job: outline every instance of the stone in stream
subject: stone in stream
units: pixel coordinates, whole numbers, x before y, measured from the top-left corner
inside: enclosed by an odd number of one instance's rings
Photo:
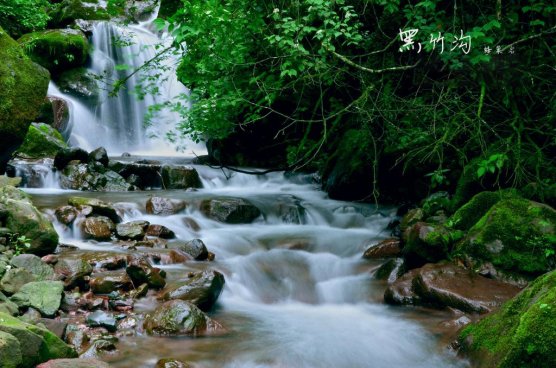
[[[140,220],[138,221],[133,221],[125,223],[121,223],[117,225],[116,230],[116,235],[119,239],[130,240],[140,240],[144,239],[149,223],[150,222]]]
[[[169,243],[168,248],[172,249],[176,249],[186,253],[196,260],[206,260],[208,257],[208,251],[205,244],[201,239],[194,239],[185,243]]]
[[[13,294],[20,290],[22,286],[28,283],[32,282],[36,280],[35,276],[29,271],[25,269],[21,268],[12,268],[7,270],[0,281],[0,290],[8,294]]]
[[[54,167],[59,170],[63,170],[69,163],[73,161],[77,161],[81,163],[86,163],[88,160],[88,155],[87,151],[83,150],[82,148],[76,147],[70,147],[59,151],[56,155],[54,161]]]
[[[71,206],[60,206],[62,207],[58,207],[55,211],[55,215],[58,221],[63,224],[68,225],[72,224],[79,214],[79,212],[75,207]]]
[[[87,316],[86,321],[87,325],[91,327],[102,327],[106,328],[110,332],[115,332],[117,329],[117,322],[115,318],[110,314],[100,310],[91,313]]]
[[[187,363],[175,359],[171,359],[165,358],[167,359],[161,359],[156,363],[155,368],[192,368],[193,366]]]
[[[399,256],[401,251],[399,238],[390,238],[382,241],[377,244],[372,246],[365,251],[362,258],[369,259],[395,257]]]
[[[22,254],[17,256],[16,256],[11,259],[11,265],[20,269],[24,269],[28,271],[35,276],[36,281],[55,280],[56,278],[53,267],[45,263],[37,256],[30,254]]]
[[[412,270],[397,280],[386,289],[383,300],[390,304],[413,305],[425,305],[442,308],[449,307],[472,313],[488,313],[496,309],[520,291],[520,287],[499,281],[485,278],[459,266],[448,263],[428,264],[420,268]]]
[[[64,189],[69,189],[87,191],[118,192],[129,191],[134,189],[132,185],[126,182],[124,178],[117,173],[105,168],[102,164],[95,162],[87,164],[75,164],[72,162],[64,168],[60,176],[60,186]]]
[[[147,200],[146,206],[146,210],[148,214],[161,215],[173,215],[183,210],[187,207],[184,201],[161,197],[152,197]]]
[[[110,240],[112,234],[115,229],[115,225],[108,217],[102,216],[95,217],[90,217],[85,219],[81,224],[81,228],[86,238],[103,241],[104,240]]]
[[[447,228],[441,225],[436,225],[423,222],[418,222],[405,229],[403,233],[403,244],[402,253],[408,267],[413,268],[420,267],[427,263],[433,263],[447,258],[452,243],[456,241],[457,232],[452,232]]]
[[[145,319],[143,325],[146,332],[151,335],[191,335],[196,336],[201,335],[222,329],[218,323],[207,316],[197,307],[191,303],[180,300],[172,300],[164,303],[156,308],[153,312],[148,314]]]
[[[166,283],[165,278],[165,272],[156,267],[152,267],[148,260],[141,256],[131,255],[127,257],[127,263],[126,272],[131,279],[134,285],[140,285],[144,283],[148,284],[150,288],[159,289],[164,287]]]
[[[28,283],[22,286],[17,293],[12,296],[11,300],[21,308],[26,307],[32,307],[40,311],[43,316],[52,317],[55,315],[61,304],[64,286],[62,282],[58,281],[39,281]]]
[[[97,269],[115,270],[125,268],[127,261],[127,255],[122,253],[114,252],[86,252],[78,254],[92,266]]]
[[[175,238],[175,233],[171,230],[165,226],[161,225],[152,224],[148,226],[146,234],[150,236],[153,236],[165,239],[171,239]]]
[[[83,258],[75,258],[63,257],[59,259],[54,268],[54,271],[59,278],[63,281],[66,288],[77,286],[85,282],[85,278],[91,274],[93,270],[92,266]]]
[[[117,342],[117,338],[111,338],[112,336],[103,335],[93,340],[92,343],[87,350],[80,355],[80,359],[96,359],[100,357],[104,352],[108,352],[115,351],[116,347],[115,342]]]
[[[391,259],[383,264],[378,268],[374,274],[375,278],[381,280],[386,280],[390,285],[403,275],[406,270],[405,267],[403,258],[394,258],[396,259]]]
[[[203,214],[209,218],[217,221],[232,224],[250,223],[262,214],[259,209],[247,200],[239,198],[215,198],[204,200],[201,203],[200,209]]]
[[[222,291],[225,282],[224,277],[220,272],[212,270],[206,270],[206,271],[195,273],[192,277],[169,288],[164,291],[161,297],[162,300],[167,300],[178,299],[190,302],[194,304],[202,310],[207,311],[211,310]]]
[[[98,294],[108,294],[114,291],[121,290],[127,290],[131,289],[133,285],[131,280],[129,276],[125,273],[121,271],[117,272],[107,272],[98,274],[91,276],[89,283],[90,288],[93,293]]]
[[[49,125],[42,123],[32,123],[22,144],[14,154],[14,157],[26,159],[54,158],[59,151],[68,147],[61,134],[54,128]]]
[[[161,169],[161,164],[159,161],[147,160],[140,160],[136,162],[113,161],[115,160],[109,162],[109,168],[119,174],[126,179],[127,182],[143,189],[148,188],[162,188],[162,181],[160,173]]]
[[[161,169],[161,173],[163,185],[164,189],[181,189],[198,188],[202,188],[202,184],[198,174],[197,170],[191,167],[164,165]]]
[[[89,153],[88,157],[88,161],[91,162],[97,162],[104,166],[104,167],[108,167],[109,160],[107,152],[105,148],[101,147],[98,148]]]
[[[101,216],[105,216],[111,219],[115,223],[121,223],[122,219],[115,207],[111,203],[105,202],[95,198],[77,197],[70,197],[68,200],[68,204],[77,208],[90,207],[92,208],[92,214]]]
[[[81,358],[77,359],[61,359],[51,360],[47,362],[40,364],[35,368],[110,368],[110,365],[106,363],[96,359],[90,358],[88,359]]]

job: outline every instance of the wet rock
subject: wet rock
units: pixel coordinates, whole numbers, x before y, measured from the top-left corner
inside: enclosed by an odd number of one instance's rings
[[[189,167],[176,166],[164,165],[161,169],[161,173],[163,184],[164,189],[179,189],[198,188],[202,188],[202,184],[197,171],[193,168]]]
[[[88,336],[83,330],[87,328],[83,325],[69,324],[66,329],[66,332],[64,340],[69,344],[75,348],[79,352],[83,352],[85,345],[89,340]]]
[[[141,240],[145,237],[147,228],[149,226],[149,222],[145,221],[131,221],[133,222],[122,223],[118,224],[116,228],[116,235],[119,239],[130,240]]]
[[[55,211],[55,215],[58,221],[64,225],[68,225],[72,224],[79,214],[78,210],[72,206],[64,206],[57,208]]]
[[[87,325],[91,327],[102,327],[106,328],[109,332],[115,332],[117,329],[117,322],[115,318],[110,314],[100,310],[91,313],[87,316],[86,321]]]
[[[144,283],[145,284],[142,284],[138,287],[130,292],[130,296],[134,299],[138,299],[143,297],[147,295],[148,291],[148,284]]]
[[[108,217],[102,216],[96,217],[90,217],[85,219],[81,224],[81,228],[86,238],[98,240],[110,240],[112,234],[115,229],[115,225]]]
[[[238,198],[216,198],[202,201],[200,211],[207,217],[217,221],[233,224],[250,223],[262,214],[260,210],[250,202],[246,200]]]
[[[0,331],[0,362],[2,362],[2,367],[7,368],[16,368],[20,367],[23,361],[19,342],[17,338],[12,335],[2,331]]]
[[[202,310],[205,311],[211,310],[222,291],[225,282],[224,277],[220,272],[212,270],[208,270],[206,271],[197,273],[183,282],[181,282],[177,285],[169,288],[163,293],[161,299],[164,300],[180,299],[194,304]]]
[[[25,269],[35,276],[36,281],[53,280],[56,278],[52,266],[45,263],[37,256],[30,254],[22,254],[12,258],[11,261],[12,266],[22,269]]]
[[[189,255],[196,260],[206,260],[208,256],[208,251],[204,243],[201,239],[194,239],[190,241],[185,243],[172,243],[167,246],[171,249],[176,249],[184,252]]]
[[[40,256],[53,253],[58,244],[58,236],[51,222],[40,212],[34,206],[27,194],[20,190],[10,186],[0,187],[0,210],[3,226],[9,229],[12,233],[16,233],[29,239],[30,246],[27,250],[28,253],[32,253]]]
[[[125,290],[129,290],[133,286],[131,280],[127,274],[122,272],[109,272],[111,273],[105,272],[105,273],[94,275],[90,278],[89,285],[92,292],[96,294],[107,294],[121,289]]]
[[[27,159],[54,158],[58,152],[68,147],[61,135],[55,128],[43,123],[32,123],[22,144],[14,154],[15,157]]]
[[[184,225],[191,230],[195,232],[199,232],[201,229],[199,225],[193,218],[189,217],[185,217],[183,220]]]
[[[472,313],[488,313],[497,308],[520,291],[518,287],[495,280],[487,279],[459,266],[447,264],[428,264],[421,268],[410,271],[387,288],[384,297],[386,302],[390,304],[401,304],[428,305],[438,307],[449,307]]]
[[[193,366],[187,363],[174,359],[161,359],[156,363],[155,368],[192,368]]]
[[[400,243],[400,239],[396,238],[390,238],[382,241],[377,244],[372,246],[365,251],[362,258],[369,259],[385,258],[392,257],[398,257],[401,251]]]
[[[128,316],[118,321],[117,328],[119,331],[124,330],[131,330],[136,328],[137,326],[137,319],[132,316]]]
[[[24,307],[31,307],[36,309],[41,312],[42,315],[48,317],[53,317],[60,307],[64,288],[63,283],[58,281],[39,281],[24,284],[18,292],[11,297],[11,300],[21,308]]]
[[[92,214],[96,215],[103,216],[110,218],[114,223],[120,223],[122,219],[115,207],[111,203],[105,202],[95,198],[77,197],[71,197],[67,200],[69,204],[80,209],[88,207],[92,208]]]
[[[36,280],[35,276],[26,269],[12,268],[6,271],[4,275],[0,281],[0,290],[8,294],[13,294],[20,290],[22,286],[28,283],[32,282]]]
[[[171,239],[175,238],[175,234],[173,231],[166,227],[162,225],[161,225],[152,224],[148,226],[146,234],[150,236],[161,237],[159,238],[167,239]]]
[[[195,336],[218,330],[222,327],[216,322],[212,320],[193,304],[180,300],[172,300],[166,302],[158,307],[151,313],[146,316],[143,326],[147,333],[153,335],[191,335]]]
[[[419,267],[430,262],[437,262],[446,258],[451,249],[451,245],[456,241],[458,236],[462,235],[458,232],[452,232],[443,226],[439,225],[434,225],[422,222],[417,222],[406,229],[403,234],[403,239],[404,243],[402,251],[406,263],[409,268]]]
[[[398,278],[402,276],[405,270],[404,262],[402,258],[396,258],[388,261],[380,266],[375,273],[375,278],[381,280],[386,280],[390,284],[397,280]]]
[[[64,257],[59,259],[54,268],[54,271],[59,278],[63,281],[66,288],[77,286],[84,283],[86,277],[92,273],[93,269],[91,265],[85,260],[81,258],[74,258]]]
[[[402,233],[408,228],[418,222],[419,222],[423,221],[425,216],[423,210],[419,208],[413,208],[415,209],[410,209],[402,218],[400,224],[400,229]]]
[[[159,289],[164,287],[166,283],[165,278],[164,280],[165,273],[159,269],[151,266],[149,262],[145,258],[136,256],[127,256],[127,264],[126,271],[134,285],[140,285],[144,283],[148,284],[150,288]]]
[[[98,148],[89,153],[88,160],[90,162],[97,162],[101,164],[105,167],[108,167],[109,160],[107,152],[105,148],[101,147]]]
[[[56,83],[60,91],[71,94],[87,102],[93,103],[97,102],[99,93],[99,86],[94,74],[89,72],[84,68],[74,68],[64,72],[59,76],[57,78]]]
[[[131,162],[111,161],[109,164],[109,168],[124,177],[130,183],[142,189],[151,188],[162,188],[162,182],[160,173],[161,169],[161,165],[160,161],[142,160],[135,162]]]
[[[39,323],[40,323],[44,326],[51,332],[55,334],[58,338],[63,339],[66,330],[68,325],[67,322],[61,321],[61,320],[46,318],[40,318]]]
[[[60,178],[60,184],[62,188],[69,189],[87,191],[118,192],[123,192],[133,190],[132,185],[126,182],[124,178],[115,172],[107,169],[99,163],[91,163],[89,164],[69,164],[62,172]]]
[[[73,161],[77,161],[80,163],[86,163],[88,160],[88,152],[78,147],[70,147],[59,151],[56,155],[54,159],[54,167],[59,170],[63,170],[69,163]]]
[[[96,359],[89,358],[89,359],[80,358],[78,359],[61,359],[51,360],[45,363],[39,365],[35,368],[110,368],[110,365],[106,363]]]
[[[88,359],[97,358],[106,352],[111,352],[116,350],[115,340],[107,336],[102,336],[94,340],[89,348],[85,352],[81,354],[80,358],[83,359],[83,358]]]
[[[146,207],[147,213],[157,215],[170,215],[175,214],[185,209],[186,205],[183,201],[173,199],[160,197],[152,197],[147,200]]]
[[[127,255],[122,253],[112,252],[87,252],[81,255],[89,264],[98,269],[115,270],[120,269],[125,267],[127,262]]]

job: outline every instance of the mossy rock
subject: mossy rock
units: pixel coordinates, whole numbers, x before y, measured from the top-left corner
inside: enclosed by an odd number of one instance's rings
[[[466,327],[461,333],[459,338],[464,351],[475,361],[477,368],[512,368],[516,367],[525,368],[550,368],[556,366],[556,305],[556,270],[538,278],[516,297],[504,305],[501,310],[472,325]]]
[[[421,202],[421,207],[424,213],[424,217],[427,218],[436,214],[440,211],[448,211],[451,203],[449,195],[447,192],[437,192],[430,195],[425,199]]]
[[[65,143],[61,134],[55,128],[43,123],[34,123],[29,126],[27,136],[26,134],[23,144],[18,149],[15,154],[15,156],[28,159],[47,158],[54,158],[58,152],[68,147],[66,143]]]
[[[511,197],[516,193],[507,191],[492,192],[486,191],[477,194],[468,202],[458,209],[449,220],[450,226],[455,229],[467,231],[481,219],[492,206],[500,201],[501,199]]]
[[[7,368],[16,368],[20,366],[23,361],[21,353],[20,344],[18,340],[13,335],[0,331],[0,362],[2,362],[2,367]]]
[[[58,29],[35,32],[23,35],[18,41],[32,60],[46,68],[53,74],[58,74],[65,70],[82,66],[86,63],[90,47],[86,36],[80,30],[66,29]]]
[[[64,72],[58,76],[57,75],[56,82],[58,87],[62,92],[71,94],[87,102],[93,103],[97,101],[99,96],[99,86],[93,74],[89,72],[84,68],[76,68]]]
[[[35,63],[29,58],[15,41],[0,27],[0,84],[0,173],[4,171],[5,165],[12,153],[21,143],[27,133],[30,123],[38,116],[41,107],[46,97],[50,76],[48,71]]]
[[[457,246],[456,255],[470,258],[479,263],[490,262],[499,270],[524,276],[534,276],[548,271],[554,268],[554,253],[556,249],[556,210],[546,205],[520,198],[506,198],[493,205],[488,211],[469,231],[468,236]]]
[[[99,1],[95,0],[64,0],[53,7],[49,14],[51,18],[49,25],[50,28],[66,27],[79,19],[86,20],[109,20],[110,16],[106,9],[100,5]]]
[[[176,13],[180,6],[184,6],[182,0],[161,0],[160,2],[160,6],[158,16],[160,18],[166,18],[170,17]]]
[[[538,183],[533,183],[528,184],[519,190],[521,194],[524,198],[547,204],[553,207],[556,207],[556,183],[548,185],[542,185]]]

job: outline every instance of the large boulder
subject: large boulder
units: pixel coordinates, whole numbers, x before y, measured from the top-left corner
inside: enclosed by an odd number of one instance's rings
[[[39,115],[40,109],[46,97],[50,76],[48,71],[30,60],[18,44],[0,27],[0,75],[0,173],[4,172],[6,163],[10,158],[13,151],[21,144],[27,133],[30,123]]]
[[[54,252],[58,244],[58,236],[51,222],[40,212],[33,205],[28,195],[22,191],[10,186],[0,187],[0,224],[4,227],[8,228],[12,233],[16,233],[29,239],[30,246],[26,251],[38,255],[45,255]]]
[[[34,325],[28,324],[18,319],[0,312],[0,332],[11,335],[17,339],[18,345],[12,339],[10,344],[14,349],[11,362],[19,360],[16,346],[18,346],[21,359],[21,363],[16,367],[21,368],[32,368],[41,363],[52,359],[65,358],[76,358],[77,354],[74,349],[67,345],[53,333],[47,330]],[[1,356],[2,346],[0,342],[0,356]],[[4,359],[0,362],[4,363]],[[14,359],[13,355],[17,356]]]
[[[180,300],[171,300],[161,305],[152,312],[146,316],[143,326],[145,330],[148,334],[161,335],[191,335],[195,336],[200,335],[217,330],[221,328],[219,324],[208,317],[198,308],[193,304]]]
[[[54,272],[53,267],[42,261],[38,256],[31,254],[22,254],[12,258],[11,263],[14,266],[21,269],[25,269],[35,276],[37,281],[41,281],[52,280],[56,279]]]
[[[149,160],[140,160],[136,162],[125,162],[113,160],[109,162],[109,168],[122,176],[129,182],[134,182],[132,183],[142,189],[151,188],[162,188],[161,169],[162,165],[159,161]]]
[[[18,340],[12,335],[2,331],[0,331],[0,360],[2,363],[2,367],[7,368],[16,368],[20,367],[23,361],[21,353],[20,344]]]
[[[169,288],[162,294],[161,299],[165,300],[180,299],[194,304],[202,310],[205,311],[211,310],[222,291],[225,282],[224,277],[220,272],[212,270],[206,270],[208,271],[198,272],[188,279]]]
[[[462,236],[461,232],[452,232],[441,225],[434,225],[422,222],[418,222],[406,229],[403,234],[403,243],[402,254],[409,268],[419,267],[430,262],[437,262],[446,258],[451,249],[451,245]]]
[[[25,269],[21,268],[13,268],[8,270],[7,270],[0,281],[0,290],[8,294],[13,294],[20,290],[23,285],[37,280],[32,273]]]
[[[73,23],[77,20],[107,20],[111,18],[106,9],[99,1],[91,0],[63,0],[56,5],[50,13],[51,20],[49,22],[49,27],[65,27]]]
[[[113,222],[118,223],[122,221],[122,219],[115,207],[111,203],[102,201],[98,199],[94,198],[80,197],[70,197],[68,200],[68,204],[77,208],[82,209],[86,207],[92,208],[92,215],[105,216],[111,219]]]
[[[102,241],[106,240],[110,240],[111,236],[115,229],[115,226],[113,222],[110,218],[103,216],[87,217],[81,224],[81,228],[86,238]]]
[[[191,167],[164,165],[161,169],[161,173],[162,177],[163,185],[165,189],[179,189],[198,188],[202,188],[202,184],[199,176],[197,170]]]
[[[31,307],[39,311],[44,317],[52,317],[55,315],[61,304],[64,286],[62,282],[58,281],[38,281],[23,285],[18,292],[11,297],[12,301],[17,304],[20,308],[25,307]]]
[[[511,196],[510,192],[505,191],[493,192],[485,191],[479,193],[474,196],[466,203],[458,209],[455,212],[449,219],[448,225],[455,229],[466,231],[468,230],[479,221],[494,204],[498,203],[501,199],[510,197]]]
[[[384,295],[384,299],[387,303],[397,305],[423,305],[443,308],[448,307],[471,313],[488,313],[496,309],[521,290],[516,286],[499,281],[485,278],[459,266],[447,263],[428,264],[419,269],[415,269],[402,276],[387,288]]]
[[[119,239],[128,240],[143,240],[146,234],[146,231],[150,222],[138,220],[140,221],[133,221],[125,223],[121,223],[117,225],[116,230],[116,235]]]
[[[481,263],[490,262],[497,269],[510,274],[517,274],[527,276],[535,276],[555,268],[556,236],[556,210],[546,205],[520,198],[506,198],[493,205],[488,211],[469,231],[467,237],[456,247],[456,255],[469,259],[474,263]]]
[[[261,215],[261,211],[249,201],[239,198],[215,198],[201,201],[201,212],[206,216],[214,220],[226,223],[235,224],[249,223],[251,222]]]
[[[68,189],[88,191],[104,191],[109,192],[128,191],[133,189],[133,186],[127,182],[122,176],[115,172],[107,169],[103,165],[97,164],[70,164],[63,169],[60,180],[60,184],[64,189]]]
[[[157,215],[170,215],[175,214],[183,210],[186,206],[185,202],[179,200],[161,197],[152,197],[147,200],[146,209],[147,213]]]
[[[463,351],[473,360],[474,366],[481,368],[547,367],[556,367],[556,313],[556,270],[538,278],[525,289],[516,297],[507,303],[497,312],[486,317],[480,321],[463,329],[459,339]]]
[[[42,123],[34,123],[29,126],[28,134],[25,137],[23,144],[18,148],[14,155],[20,158],[29,159],[50,158],[54,158],[58,152],[68,147],[61,134],[56,129],[49,125]]]
[[[99,86],[94,75],[84,68],[75,68],[63,72],[56,78],[56,83],[60,91],[71,94],[87,102],[94,103],[98,100],[99,94]]]
[[[87,60],[89,49],[89,44],[86,36],[81,31],[73,29],[51,29],[43,31],[39,31],[23,35],[18,41],[33,61],[48,69],[51,73],[56,74],[68,69],[83,66]]]

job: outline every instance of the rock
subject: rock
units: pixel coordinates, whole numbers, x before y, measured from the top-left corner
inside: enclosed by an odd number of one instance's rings
[[[58,244],[58,236],[51,222],[40,212],[34,207],[28,195],[22,191],[10,186],[0,187],[0,216],[5,227],[12,232],[28,238],[31,246],[26,251],[41,256],[47,254],[53,253]]]
[[[88,207],[92,207],[92,214],[101,216],[105,216],[111,219],[114,223],[118,223],[122,221],[122,219],[118,212],[112,204],[107,202],[102,201],[94,198],[76,197],[71,197],[68,199],[68,203],[73,206],[79,208]]]
[[[55,335],[49,331],[40,327],[28,324],[6,314],[0,313],[0,331],[11,335],[17,339],[19,343],[19,349],[21,353],[22,362],[21,367],[34,367],[38,364],[52,359],[63,358],[72,358],[77,357],[76,352]]]
[[[553,271],[538,278],[513,299],[508,302],[498,311],[471,325],[464,328],[459,337],[459,342],[462,347],[462,352],[466,353],[478,367],[499,367],[503,368],[524,367],[556,367],[556,332],[553,327],[556,322],[556,315],[554,311],[556,304],[556,271]]]
[[[444,191],[440,191],[442,192],[437,192],[430,195],[422,201],[421,206],[425,219],[436,214],[440,211],[444,212],[450,210],[450,197],[448,193]]]
[[[117,192],[123,192],[133,190],[133,188],[123,177],[99,164],[69,164],[63,171],[60,178],[60,184],[62,188],[67,189],[90,191]]]
[[[190,241],[185,243],[173,243],[169,244],[169,248],[181,250],[192,257],[196,260],[206,260],[208,257],[208,251],[204,243],[201,239],[194,239]]]
[[[21,185],[22,179],[21,177],[9,177],[5,175],[0,175],[0,187],[10,186],[17,187]]]
[[[153,335],[191,335],[196,336],[215,331],[221,328],[219,324],[208,317],[198,308],[193,304],[180,300],[172,300],[164,303],[158,307],[151,313],[146,316],[143,326],[147,333]]]
[[[24,269],[28,271],[35,276],[35,280],[39,281],[52,280],[56,279],[52,266],[45,263],[38,257],[34,255],[30,254],[23,254],[16,256],[11,259],[11,264],[16,267],[20,269]]]
[[[112,315],[100,310],[97,310],[87,316],[86,322],[88,326],[93,327],[104,327],[109,331],[114,333],[117,329],[117,321]]]
[[[116,228],[116,235],[119,239],[130,240],[143,240],[146,234],[146,230],[149,226],[149,222],[145,221],[133,221],[131,222],[118,224]]]
[[[164,300],[180,299],[194,304],[202,310],[207,311],[211,310],[222,291],[225,282],[224,277],[220,272],[212,270],[206,270],[208,271],[198,272],[192,277],[183,282],[180,282],[177,286],[171,287],[164,292],[161,299]]]
[[[23,49],[0,27],[0,67],[0,173],[4,173],[6,165],[12,154],[23,141],[28,131],[30,123],[39,115],[40,109],[46,97],[50,76],[47,70],[31,61],[25,54]]]
[[[203,188],[201,181],[197,172],[194,168],[190,167],[163,165],[161,171],[163,186],[166,189],[178,189],[199,188]]]
[[[88,238],[102,241],[103,240],[110,240],[112,234],[115,229],[115,225],[108,217],[102,216],[98,216],[96,217],[90,217],[85,219],[81,224],[81,228],[86,238]]]
[[[81,255],[88,263],[98,269],[115,270],[120,269],[125,267],[127,262],[127,255],[122,253],[112,252],[87,252]]]
[[[0,281],[0,289],[4,292],[10,294],[15,293],[20,290],[22,286],[28,283],[32,282],[36,280],[35,276],[32,273],[25,269],[12,268],[6,271],[4,275]]]
[[[418,269],[413,270],[404,275],[387,288],[384,298],[387,303],[392,304],[428,305],[442,308],[449,307],[472,313],[488,313],[496,309],[521,290],[516,286],[495,280],[485,278],[476,274],[471,271],[455,265],[447,263],[443,264],[428,264]]]
[[[106,363],[96,359],[86,359],[80,358],[78,359],[61,359],[51,360],[45,363],[38,365],[37,368],[110,368],[110,366]]]
[[[418,222],[422,222],[424,220],[425,216],[423,210],[419,208],[413,208],[415,209],[410,209],[402,218],[400,222],[400,230],[402,233],[404,232],[411,226]]]
[[[18,292],[11,297],[12,301],[17,304],[20,308],[25,307],[32,307],[40,311],[43,316],[49,317],[53,317],[60,307],[63,293],[64,286],[62,282],[56,281],[38,281],[24,284]]]
[[[66,329],[65,341],[72,346],[79,352],[83,351],[86,343],[88,343],[89,339],[87,334],[83,331],[88,328],[84,325],[69,324]]]
[[[60,132],[67,132],[69,120],[70,116],[69,103],[68,101],[62,98],[51,96],[47,96],[47,97],[41,108],[39,116],[36,118],[36,122],[41,122],[51,126]]]
[[[127,274],[120,271],[121,272],[113,272],[107,273],[107,272],[95,275],[92,276],[89,283],[92,292],[96,294],[108,294],[114,291],[121,290],[127,290],[131,289],[133,285],[131,279]]]
[[[20,367],[23,361],[19,342],[17,338],[10,334],[2,331],[0,331],[0,360],[3,368],[16,368]]]
[[[58,207],[55,211],[55,215],[58,221],[63,224],[68,225],[72,224],[79,214],[79,212],[75,207],[71,206],[60,206],[62,207]]]
[[[14,316],[18,314],[19,314],[19,307],[14,303],[7,298],[4,294],[0,292],[0,312],[8,314]]]
[[[152,197],[147,200],[146,207],[147,213],[157,215],[170,215],[175,214],[185,209],[186,205],[183,201],[173,199],[160,197]]]
[[[369,259],[385,258],[392,257],[396,257],[400,254],[401,250],[400,245],[400,239],[396,238],[390,238],[382,241],[377,244],[372,246],[365,251],[362,258]]]
[[[89,153],[89,162],[98,162],[104,166],[104,167],[108,167],[109,160],[107,152],[105,148],[101,147],[98,148]]]
[[[76,67],[83,66],[87,60],[90,47],[87,38],[81,31],[72,29],[51,29],[43,31],[39,31],[23,35],[18,41],[32,60],[47,69],[53,74],[58,74],[63,71]]]
[[[501,200],[492,206],[486,213],[469,231],[467,237],[456,246],[455,255],[470,258],[475,263],[491,262],[497,270],[509,273],[516,273],[526,276],[533,276],[541,274],[554,268],[555,264],[553,255],[556,250],[556,210],[548,206],[520,198],[507,198]]]
[[[58,5],[50,14],[51,19],[49,22],[49,27],[65,27],[73,23],[77,20],[106,20],[110,19],[110,16],[105,8],[98,2],[92,1],[70,0],[63,0]]]
[[[155,368],[192,368],[193,366],[187,363],[174,359],[161,359],[156,363]]]
[[[109,336],[103,335],[93,341],[91,345],[85,352],[81,354],[80,358],[90,359],[97,358],[103,354],[103,352],[108,352],[116,350],[115,342],[117,342],[117,339],[114,339]]]
[[[142,284],[135,289],[130,292],[130,296],[134,299],[138,299],[143,297],[147,295],[148,291],[148,284],[144,283],[145,284]]]
[[[160,172],[162,167],[160,161],[144,160],[139,161],[134,162],[110,161],[109,168],[124,177],[130,183],[142,189],[153,188],[162,188],[162,181]]]
[[[65,287],[68,288],[81,285],[85,282],[85,278],[91,274],[93,270],[92,266],[83,258],[75,258],[63,257],[59,259],[54,268],[54,271],[63,282]]]
[[[262,214],[260,210],[255,206],[246,200],[238,198],[216,198],[202,201],[200,211],[207,217],[217,221],[233,224],[250,223]]]
[[[383,264],[376,270],[375,274],[375,278],[381,280],[386,280],[390,285],[394,282],[400,277],[402,276],[405,271],[405,267],[404,262],[402,258],[396,258],[390,260]]]
[[[39,323],[40,323],[46,327],[49,331],[55,334],[58,338],[63,339],[66,330],[68,325],[67,322],[61,321],[61,320],[45,318],[40,318]]]
[[[166,283],[165,278],[164,280],[165,273],[159,269],[151,266],[149,262],[145,258],[136,256],[127,256],[127,262],[126,273],[129,275],[134,285],[140,285],[144,283],[148,284],[150,288],[159,289],[164,287]]]
[[[65,149],[67,146],[62,136],[57,130],[46,124],[42,123],[32,123],[22,144],[17,150],[14,155],[20,158],[29,159],[50,158],[54,158],[59,151]]]
[[[158,225],[152,224],[148,226],[146,233],[147,235],[152,236],[159,237],[165,239],[171,239],[175,238],[175,234],[172,230],[162,225]]]
[[[57,153],[54,159],[54,166],[59,170],[63,170],[70,162],[74,161],[78,161],[81,163],[86,163],[88,160],[88,152],[78,147],[70,147],[61,150]]]
[[[56,83],[58,87],[63,93],[70,94],[79,98],[86,102],[92,104],[98,102],[99,92],[99,86],[94,75],[85,68],[75,68],[63,72],[56,78]]]
[[[418,222],[405,229],[403,236],[403,243],[402,254],[409,268],[419,267],[430,262],[437,262],[446,258],[451,249],[451,245],[464,235],[460,232],[452,232],[441,225],[434,225],[422,222]]]

